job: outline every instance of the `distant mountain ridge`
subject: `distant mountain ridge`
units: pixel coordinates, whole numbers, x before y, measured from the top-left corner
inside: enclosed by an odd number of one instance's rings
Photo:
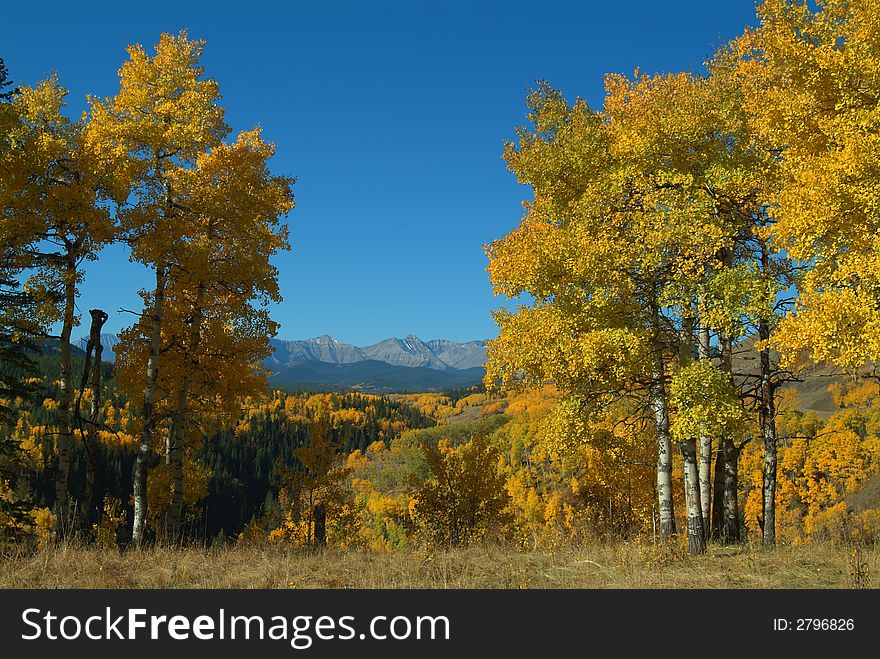
[[[310,339],[290,341],[274,339],[270,342],[275,351],[266,361],[267,368],[287,367],[311,361],[333,364],[349,364],[365,361],[383,362],[393,366],[419,367],[444,371],[451,370],[465,370],[484,367],[486,359],[486,341],[457,342],[444,339],[436,339],[426,342],[414,335],[408,335],[402,339],[392,337],[368,346],[360,347],[345,343],[326,335]]]
[[[425,342],[413,334],[402,338],[392,337],[368,346],[357,346],[345,343],[327,335],[310,339],[289,341],[276,339],[270,340],[275,353],[264,362],[270,372],[269,380],[274,386],[292,388],[308,388],[335,387],[374,392],[434,391],[479,384],[485,375],[486,345],[484,341],[457,342],[445,339],[436,339]]]

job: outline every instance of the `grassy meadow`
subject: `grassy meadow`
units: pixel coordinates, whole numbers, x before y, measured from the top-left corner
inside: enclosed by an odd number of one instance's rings
[[[525,551],[489,545],[449,551],[424,550],[388,552],[325,550],[285,550],[276,547],[176,548],[151,547],[142,551],[121,552],[61,545],[30,554],[8,554],[0,558],[0,587],[5,588],[363,588],[478,588],[626,588],[739,588],[762,589],[793,588],[876,588],[880,574],[880,548],[814,543],[796,547],[783,545],[769,551],[752,545],[710,546],[707,556],[694,557],[674,544],[663,548],[632,543],[614,543],[546,550]]]

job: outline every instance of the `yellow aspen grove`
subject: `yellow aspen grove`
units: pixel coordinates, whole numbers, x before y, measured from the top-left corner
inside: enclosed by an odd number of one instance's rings
[[[177,36],[163,34],[151,58],[139,44],[128,48],[129,59],[119,69],[120,89],[115,97],[91,102],[92,121],[89,135],[96,148],[117,170],[130,189],[132,201],[119,209],[120,226],[132,250],[132,258],[154,270],[155,285],[144,313],[150,318],[150,338],[142,405],[143,424],[134,472],[133,546],[140,546],[144,539],[147,499],[147,473],[156,425],[155,402],[166,291],[169,279],[179,264],[178,252],[190,237],[191,226],[186,222],[179,203],[179,192],[174,185],[175,172],[194,167],[196,158],[207,149],[218,145],[229,130],[223,120],[224,110],[217,104],[220,97],[217,82],[203,78],[203,69],[198,62],[204,45],[202,41],[192,40],[183,32]]]
[[[56,436],[55,509],[59,537],[68,532],[70,453],[74,421],[72,414],[71,332],[78,322],[75,312],[78,285],[82,280],[82,261],[97,259],[97,252],[114,238],[115,230],[107,205],[99,202],[109,194],[106,167],[91,150],[85,137],[88,127],[86,121],[72,122],[62,114],[66,92],[54,76],[33,88],[21,87],[12,102],[18,121],[11,134],[16,147],[11,155],[22,170],[23,185],[8,207],[11,216],[20,226],[20,231],[29,232],[34,240],[28,252],[28,264],[39,272],[30,282],[31,289],[41,291],[48,320],[61,322],[59,350],[61,373],[58,402],[58,431]]]
[[[768,524],[772,524],[775,435],[774,397],[783,377],[767,347],[762,347],[760,372],[734,373],[732,351],[753,333],[767,341],[787,301],[776,296],[794,282],[791,262],[775,251],[767,236],[773,219],[767,215],[767,199],[775,190],[778,166],[775,152],[755,134],[743,106],[743,86],[734,49],[724,48],[707,65],[709,76],[700,77],[683,74],[637,78],[631,82],[615,78],[621,92],[613,104],[606,99],[606,110],[630,157],[638,160],[660,186],[674,186],[682,192],[681,201],[699,213],[692,230],[705,232],[707,227],[718,239],[713,255],[701,264],[702,272],[678,284],[670,303],[680,308],[682,330],[686,335],[680,360],[685,367],[693,355],[709,360],[712,332],[716,336],[720,357],[718,365],[731,385],[736,381],[741,389],[741,405],[759,412],[768,459],[767,472]],[[727,542],[740,540],[737,460],[743,441],[727,432],[716,437],[699,434],[700,456],[697,465],[697,436],[680,439],[689,525],[697,526],[696,509],[698,499],[704,534],[710,518],[712,440],[717,440],[715,503],[716,534]],[[699,528],[689,532],[693,550],[700,551]],[[706,390],[712,388],[712,372],[704,371]],[[707,419],[703,428],[721,427],[716,419]],[[705,413],[720,416],[722,407],[713,413],[711,405]],[[689,414],[688,409],[674,409],[675,414]],[[691,344],[692,327],[697,335]]]
[[[766,344],[780,317],[777,295],[793,283],[791,263],[771,243],[767,200],[776,189],[778,154],[760,138],[744,108],[743,73],[735,48],[724,48],[707,66],[710,75],[607,76],[604,112],[593,112],[580,100],[570,107],[557,92],[544,85],[528,99],[534,130],[519,130],[519,144],[506,147],[505,158],[522,183],[531,184],[535,195],[519,228],[488,247],[490,278],[497,292],[512,298],[528,293],[536,302],[496,314],[501,330],[498,340],[489,343],[489,382],[500,378],[503,385],[515,385],[524,375],[527,381],[554,380],[569,393],[568,408],[586,413],[606,396],[642,396],[653,417],[658,443],[657,484],[661,538],[673,533],[671,474],[673,437],[682,458],[690,551],[704,552],[711,514],[718,536],[730,542],[740,539],[737,461],[742,442],[730,433],[707,435],[708,428],[720,433],[725,407],[702,406],[710,418],[691,435],[670,432],[678,417],[690,414],[687,396],[670,405],[669,382],[697,356],[714,368],[711,351],[713,333],[721,356],[717,363],[732,390],[735,380],[741,384],[741,406],[759,411],[767,454],[768,525],[772,525],[776,441],[773,402],[782,377],[766,345],[762,348],[760,373],[734,374],[733,347],[755,332]],[[713,439],[717,444],[714,515],[710,504]],[[690,372],[704,377],[707,392],[717,385],[710,368]]]
[[[687,175],[652,164],[650,143],[672,135],[662,109],[686,98],[684,90],[694,83],[685,75],[664,80],[640,78],[633,84],[620,77],[608,77],[605,114],[596,113],[580,100],[570,107],[558,92],[544,85],[528,99],[534,130],[519,129],[519,145],[508,144],[504,156],[521,183],[532,185],[534,197],[518,230],[488,246],[490,280],[496,293],[514,297],[528,293],[536,302],[494,314],[500,327],[499,338],[490,342],[487,382],[513,386],[524,376],[527,383],[552,379],[568,394],[568,405],[589,414],[591,406],[624,397],[638,397],[653,420],[658,449],[657,482],[660,539],[665,540],[675,533],[672,475],[671,413],[668,390],[670,371],[680,357],[683,326],[694,316],[684,292],[692,291],[725,238],[723,223],[717,222],[708,196],[696,194]],[[696,536],[695,551],[703,544]]]

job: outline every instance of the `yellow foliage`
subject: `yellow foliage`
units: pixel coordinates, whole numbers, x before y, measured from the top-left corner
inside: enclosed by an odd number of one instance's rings
[[[99,547],[106,550],[116,548],[117,546],[117,537],[120,530],[125,526],[127,518],[127,512],[123,509],[121,501],[106,494],[103,502],[101,518],[99,523],[92,525],[92,532]]]
[[[489,443],[485,436],[478,435],[466,443],[454,448],[446,439],[441,439],[437,446],[427,445],[422,446],[431,475],[430,479],[418,487],[413,494],[415,503],[412,509],[414,520],[421,526],[430,542],[444,546],[466,545],[491,535],[497,539],[508,533],[511,516],[508,506],[510,497],[505,488],[505,477],[499,461],[500,451]]]
[[[163,537],[166,529],[165,518],[171,507],[172,499],[172,491],[173,471],[171,467],[164,464],[150,471],[147,482],[149,507],[148,516],[148,523],[156,532],[159,537]],[[195,507],[207,494],[212,473],[211,469],[197,460],[191,459],[184,461],[183,467],[184,487],[184,506],[191,509]]]
[[[334,410],[329,413],[330,424],[334,427],[339,427],[345,424],[360,426],[364,425],[367,417],[363,412],[353,409],[344,409],[340,410]]]
[[[680,441],[704,436],[713,437],[739,437],[747,421],[747,417],[738,396],[727,374],[712,365],[710,361],[702,359],[694,361],[674,372],[670,386],[670,401],[677,411],[672,427],[673,436]]]
[[[427,416],[439,420],[459,414],[462,410],[452,405],[450,400],[446,395],[431,393],[421,393],[419,394],[393,394],[389,395],[389,399],[399,402],[404,402],[414,407]]]
[[[331,437],[328,417],[321,417],[311,426],[308,444],[295,450],[295,454],[301,465],[302,469],[293,469],[283,464],[275,470],[280,483],[279,501],[283,516],[281,524],[269,532],[270,540],[292,544],[296,546],[313,546],[316,542],[317,507],[323,507],[325,523],[325,543],[343,547],[353,547],[361,543],[357,529],[358,506],[348,482],[353,468],[351,462],[356,462],[359,455],[354,455],[352,461],[344,464]],[[319,394],[321,403],[319,410],[327,412],[330,398]]]
[[[55,540],[56,517],[49,508],[35,508],[30,514],[34,524],[34,531],[37,542],[37,546],[39,550],[44,550],[51,546]]]
[[[538,414],[552,408],[562,394],[553,384],[546,384],[542,386],[519,391],[510,392],[507,397],[507,402],[504,412],[512,416],[517,416],[523,414]]]

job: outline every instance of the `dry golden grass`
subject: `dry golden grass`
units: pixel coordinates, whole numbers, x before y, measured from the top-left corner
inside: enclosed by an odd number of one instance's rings
[[[158,547],[124,553],[89,548],[59,547],[33,554],[0,558],[0,588],[559,588],[848,588],[880,585],[880,547],[860,550],[857,562],[850,547],[820,544],[764,550],[756,547],[711,547],[707,556],[691,557],[677,548],[659,549],[631,544],[611,544],[547,551],[520,551],[496,547],[477,547],[455,551],[421,551],[386,553],[329,550],[321,552],[285,551],[275,548],[175,549]]]

